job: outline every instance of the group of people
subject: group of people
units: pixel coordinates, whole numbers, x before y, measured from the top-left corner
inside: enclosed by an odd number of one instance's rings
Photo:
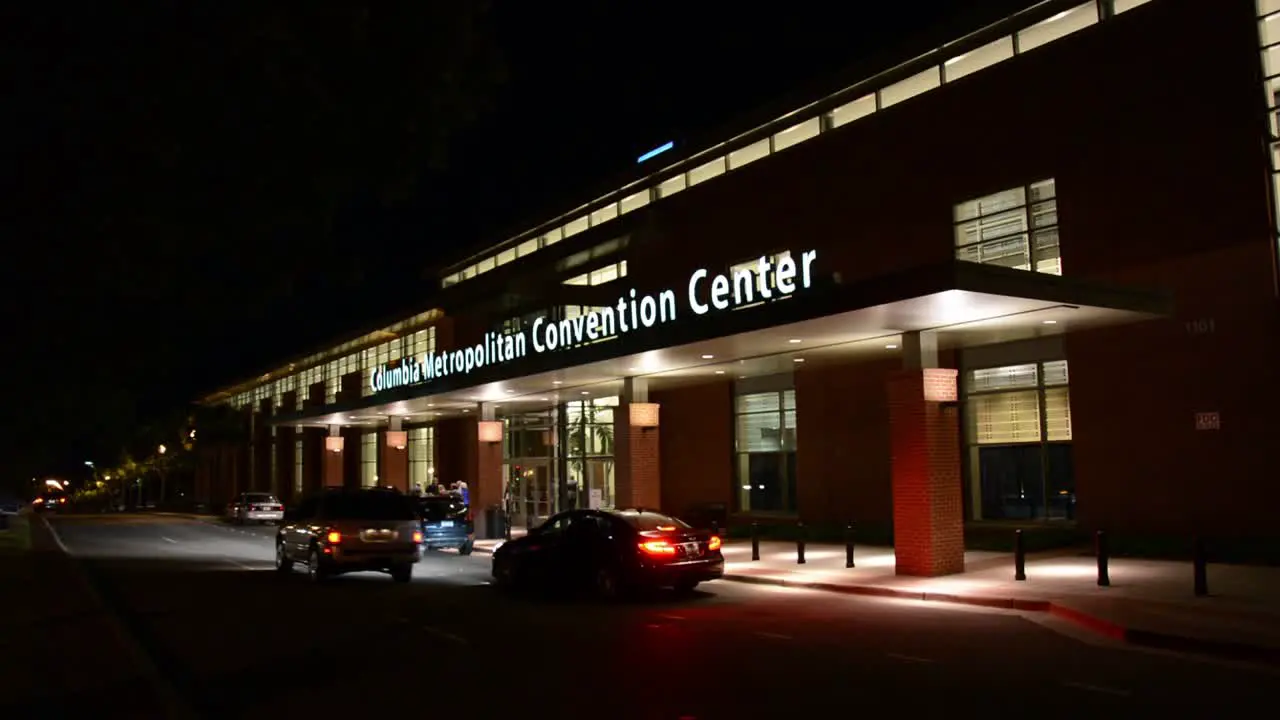
[[[424,489],[420,483],[416,483],[410,493],[416,496],[429,495],[453,495],[461,498],[464,503],[469,504],[469,490],[466,481],[458,481],[447,485],[436,482],[429,485]]]

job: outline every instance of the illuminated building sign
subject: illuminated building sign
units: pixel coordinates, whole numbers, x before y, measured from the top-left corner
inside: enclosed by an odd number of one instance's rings
[[[545,316],[537,318],[528,329],[509,333],[486,333],[481,342],[471,347],[430,353],[420,358],[404,358],[396,365],[375,369],[370,376],[370,388],[376,393],[396,388],[428,382],[445,376],[467,374],[479,369],[520,359],[530,354],[542,354],[677,321],[682,307],[697,317],[787,296],[811,287],[813,280],[812,268],[817,252],[809,249],[800,254],[798,262],[786,253],[775,263],[768,257],[760,257],[754,264],[729,274],[712,274],[704,268],[692,273],[683,294],[670,290],[641,295],[633,288],[612,306],[600,308],[576,317],[550,321]]]

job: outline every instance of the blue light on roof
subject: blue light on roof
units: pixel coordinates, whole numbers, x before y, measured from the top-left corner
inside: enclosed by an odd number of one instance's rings
[[[670,141],[642,155],[637,159],[637,163],[642,163],[662,153],[672,149],[674,146],[674,141]]]

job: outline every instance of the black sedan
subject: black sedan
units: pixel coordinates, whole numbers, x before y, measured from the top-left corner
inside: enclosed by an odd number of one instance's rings
[[[603,598],[611,598],[631,590],[656,587],[671,587],[681,592],[689,592],[702,582],[722,578],[724,571],[721,538],[707,531],[695,529],[671,516],[648,510],[574,510],[557,514],[524,537],[502,544],[493,554],[493,576],[500,587],[590,588]]]

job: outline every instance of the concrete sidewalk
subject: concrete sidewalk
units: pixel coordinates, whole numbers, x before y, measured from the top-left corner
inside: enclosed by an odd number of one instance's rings
[[[0,640],[6,672],[0,675],[0,717],[47,717],[89,711],[114,717],[184,717],[184,712],[159,689],[154,673],[114,614],[103,604],[83,573],[42,518],[24,516],[30,534],[30,549],[24,552],[7,551],[0,554]]]
[[[1027,556],[1025,581],[1015,581],[1012,554],[977,551],[966,552],[966,573],[938,578],[896,576],[893,548],[862,546],[855,548],[855,568],[847,568],[844,545],[806,544],[806,564],[798,564],[795,543],[760,542],[760,561],[752,561],[749,541],[734,541],[725,544],[726,580],[771,585],[801,587],[844,593],[964,604],[1049,613],[1106,636],[1135,644],[1212,655],[1244,661],[1280,664],[1280,568],[1212,564],[1208,566],[1209,597],[1195,597],[1192,563],[1115,558],[1109,562],[1110,587],[1099,587],[1096,560],[1091,554],[1068,550]],[[477,552],[491,553],[501,541],[477,540]]]

